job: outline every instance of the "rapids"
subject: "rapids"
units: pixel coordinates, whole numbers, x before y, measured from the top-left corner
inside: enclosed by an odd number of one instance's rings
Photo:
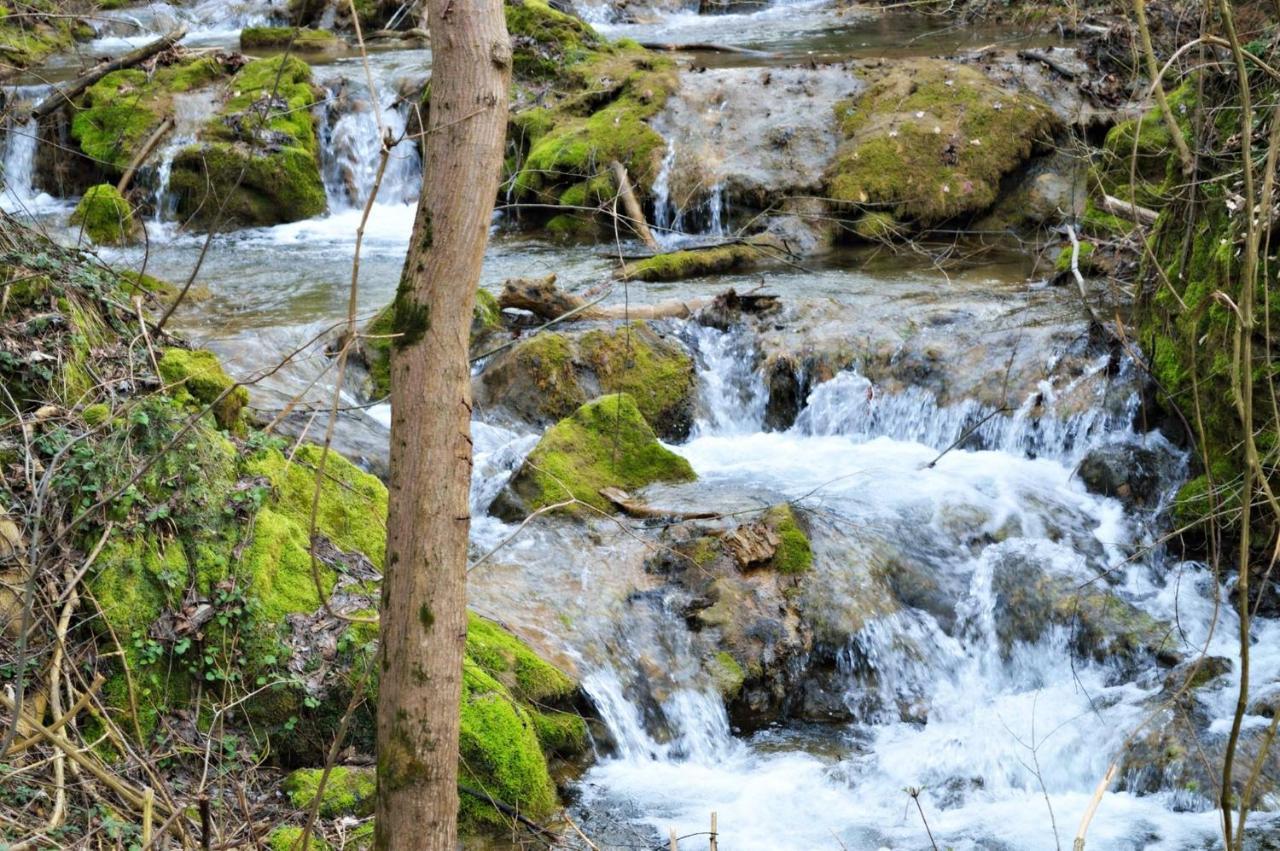
[[[1096,786],[1160,691],[1160,675],[1081,657],[1066,630],[1055,626],[1034,642],[1001,647],[998,623],[1006,614],[992,577],[1010,559],[1083,586],[1098,583],[1152,617],[1177,623],[1180,651],[1233,657],[1234,614],[1218,604],[1230,593],[1198,564],[1173,562],[1158,543],[1167,526],[1160,509],[1180,480],[1169,475],[1154,507],[1137,508],[1088,492],[1075,473],[1091,448],[1136,440],[1183,462],[1161,435],[1137,431],[1138,371],[1099,352],[1075,384],[1046,379],[1003,411],[974,398],[942,404],[927,386],[887,390],[852,368],[811,389],[793,426],[766,430],[767,388],[755,331],[671,323],[696,357],[699,399],[693,436],[676,447],[700,475],[696,484],[654,487],[644,496],[655,504],[737,512],[789,500],[813,516],[814,569],[801,586],[801,607],[824,618],[839,641],[835,701],[854,719],[837,723],[787,722],[749,733],[738,731],[691,648],[693,639],[674,593],[643,569],[648,546],[637,532],[603,520],[534,522],[470,578],[473,606],[500,618],[579,675],[605,729],[597,761],[573,786],[572,816],[603,847],[659,847],[672,827],[699,848],[711,812],[717,812],[722,849],[918,849],[936,846],[959,849],[1067,848]],[[344,319],[357,224],[370,193],[381,131],[399,137],[412,118],[395,95],[429,68],[427,52],[396,49],[372,53],[373,91],[352,52],[318,59],[316,77],[325,90],[322,167],[331,211],[310,221],[216,235],[197,279],[208,297],[174,316],[179,331],[220,354],[231,373],[246,379]],[[710,16],[675,10],[645,24],[611,23],[604,7],[581,7],[610,36],[669,42],[721,41],[759,53],[698,58],[723,68],[948,51],[1017,37],[981,30],[940,32],[926,19],[892,31],[872,13],[839,14],[819,1],[781,2],[756,11]],[[1029,268],[1019,258],[974,262],[949,280],[927,263],[903,257],[871,266],[865,253],[843,252],[811,268],[771,272],[764,283],[785,300],[822,301],[839,317],[894,309],[903,286],[932,291],[943,304],[966,288],[1024,287]],[[1212,848],[1217,816],[1182,790],[1163,789],[1153,794],[1107,791],[1089,833],[1090,849]],[[362,319],[390,301],[414,217],[420,170],[417,143],[404,139],[395,149],[365,234],[358,302]],[[182,22],[193,46],[234,47],[240,26],[282,20],[284,2],[158,4],[107,14],[87,51],[113,52]],[[606,278],[612,261],[595,247],[562,247],[504,228],[500,211],[486,259],[484,285],[556,272],[563,287],[584,288]],[[481,411],[475,422],[474,553],[487,553],[517,531],[486,509],[540,435],[489,421]],[[70,241],[69,204],[36,189],[34,126],[12,122],[4,127],[2,205]],[[165,212],[167,148],[149,166],[157,200],[149,248],[100,249],[103,260],[183,281],[203,251],[204,236],[181,231]],[[296,393],[304,398],[298,431],[318,437],[333,390],[329,359],[315,346],[253,389],[255,406],[270,416]],[[654,218],[666,242],[727,233],[731,207],[716,183],[692,207],[676,203],[667,189],[680,135],[673,127]],[[937,605],[869,607],[861,589],[868,564],[906,560],[945,597]],[[344,388],[338,447],[376,468],[385,463],[388,411]],[[727,275],[714,280],[613,288],[609,300],[642,302],[756,286],[759,277]],[[1280,623],[1262,618],[1256,626],[1253,679],[1262,684],[1280,679]],[[1217,732],[1229,719],[1239,672],[1234,671],[1196,696]],[[9,87],[8,97],[32,102],[48,88]],[[973,381],[998,381],[1000,363],[987,360]],[[1061,351],[1029,353],[1050,372]],[[66,76],[69,58],[51,62],[48,79]],[[193,123],[206,113],[193,101],[179,113]]]

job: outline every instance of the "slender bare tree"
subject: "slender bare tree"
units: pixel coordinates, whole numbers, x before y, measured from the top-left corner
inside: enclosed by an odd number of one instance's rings
[[[461,681],[466,628],[465,572],[469,526],[469,488],[472,458],[468,342],[471,317],[501,171],[512,55],[502,0],[428,0],[427,13],[433,64],[422,194],[406,262],[395,301],[395,338],[392,355],[392,409],[388,543],[381,606],[381,667],[377,725],[378,769],[376,848],[453,851],[456,845],[457,775]]]

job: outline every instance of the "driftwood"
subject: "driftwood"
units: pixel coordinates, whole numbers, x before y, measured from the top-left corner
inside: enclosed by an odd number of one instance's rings
[[[167,116],[158,127],[144,143],[135,156],[130,162],[117,185],[117,191],[122,194],[127,190],[136,172],[168,133],[172,131],[176,125],[176,119],[172,116]]]
[[[622,200],[626,213],[626,221],[628,225],[648,247],[656,251],[660,247],[649,228],[642,209],[634,193],[625,167],[618,161],[614,159],[610,164],[617,186],[617,190]]]
[[[1030,49],[1019,51],[1017,55],[1021,58],[1030,61],[1039,62],[1065,78],[1075,80],[1078,76],[1077,71],[1042,51]]]
[[[185,26],[180,28],[146,45],[128,53],[116,59],[98,64],[87,72],[64,86],[57,88],[32,111],[32,118],[41,119],[69,104],[89,87],[113,71],[130,68],[171,47],[183,38],[187,32]]]
[[[556,276],[552,274],[544,278],[534,279],[509,279],[497,300],[501,307],[525,310],[547,320],[554,320],[571,313],[580,320],[687,318],[711,303],[711,299],[704,297],[688,299],[672,299],[652,304],[612,305],[590,305],[586,299],[559,289],[556,285]]]
[[[703,519],[714,519],[720,516],[717,512],[697,511],[691,511],[657,508],[637,500],[623,490],[613,487],[606,487],[599,490],[600,495],[629,516],[642,519],[671,518],[686,520]]]
[[[1101,205],[1105,211],[1113,215],[1131,220],[1141,224],[1148,225],[1154,224],[1158,217],[1158,213],[1153,210],[1140,206],[1110,195],[1104,195],[1101,201]]]
[[[765,57],[776,56],[774,53],[729,45],[725,45],[713,43],[681,43],[641,42],[641,46],[649,50],[668,52],[691,52],[718,53]]]

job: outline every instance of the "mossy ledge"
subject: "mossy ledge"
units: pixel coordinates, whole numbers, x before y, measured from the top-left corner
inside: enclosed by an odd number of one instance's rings
[[[602,511],[610,510],[609,503],[599,494],[601,489],[611,487],[633,490],[657,482],[688,482],[696,479],[696,474],[685,459],[662,446],[641,414],[634,399],[627,393],[601,397],[580,407],[575,413],[549,429],[514,476],[493,509],[503,515],[520,516],[531,511],[574,499]]]

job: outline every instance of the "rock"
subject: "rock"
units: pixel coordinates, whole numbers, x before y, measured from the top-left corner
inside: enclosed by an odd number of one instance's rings
[[[330,31],[321,29],[282,27],[246,27],[240,33],[240,45],[242,50],[260,50],[283,49],[305,52],[330,50],[340,46],[340,41],[336,35]]]
[[[1156,506],[1183,472],[1185,462],[1178,451],[1161,438],[1155,437],[1107,443],[1091,450],[1080,463],[1077,472],[1082,483],[1092,492],[1119,499],[1127,505],[1150,508]]]
[[[241,386],[233,386],[235,382],[225,373],[216,355],[206,350],[190,350],[171,348],[165,351],[158,364],[167,389],[177,401],[197,407],[212,406],[212,414],[219,427],[236,432],[243,430],[239,415],[248,403],[248,390]]]
[[[1086,169],[1078,158],[1065,151],[1059,151],[1032,160],[1020,173],[1009,178],[1013,185],[1003,192],[995,207],[975,225],[975,230],[1031,229],[1043,226],[1051,227],[1083,216],[1088,192],[1085,181]]]
[[[599,493],[601,488],[616,487],[630,492],[655,482],[687,482],[697,478],[688,462],[660,444],[631,396],[616,393],[588,403],[547,431],[491,508],[499,517],[522,518],[532,511],[573,498],[602,511],[611,511],[611,506]]]
[[[1016,549],[1009,549],[996,554],[991,588],[998,601],[995,628],[1003,650],[1006,654],[1014,642],[1034,643],[1053,626],[1069,629],[1076,652],[1099,661],[1115,660],[1133,666],[1147,659],[1168,660],[1174,643],[1170,625],[1156,620],[1109,590],[1099,581],[1083,585],[1074,577],[1050,573]]]
[[[81,199],[71,216],[70,223],[81,228],[86,236],[96,244],[114,246],[126,244],[134,240],[138,229],[131,205],[111,184],[102,184],[90,188]]]
[[[491,410],[501,409],[530,424],[544,425],[571,415],[582,403],[601,393],[626,393],[632,396],[645,420],[663,439],[678,440],[687,437],[692,426],[696,383],[692,358],[676,338],[660,334],[653,323],[638,321],[630,324],[579,331],[540,333],[495,356],[480,375],[475,394],[478,404]]]
[[[234,95],[226,102],[219,115],[206,124],[197,143],[179,152],[173,164],[169,187],[177,194],[179,214],[204,227],[262,226],[302,220],[323,213],[328,203],[319,167],[316,119],[311,109],[317,100],[308,65],[295,57],[281,56],[249,62],[229,84]]]
[[[1047,141],[1060,122],[1050,109],[1035,97],[1001,89],[972,67],[936,60],[910,60],[867,70],[867,89],[858,97],[837,103],[836,115],[844,141],[827,175],[827,196],[852,207],[887,210],[900,220],[927,226],[985,210],[995,202],[1001,180],[1028,159],[1038,143]]]

